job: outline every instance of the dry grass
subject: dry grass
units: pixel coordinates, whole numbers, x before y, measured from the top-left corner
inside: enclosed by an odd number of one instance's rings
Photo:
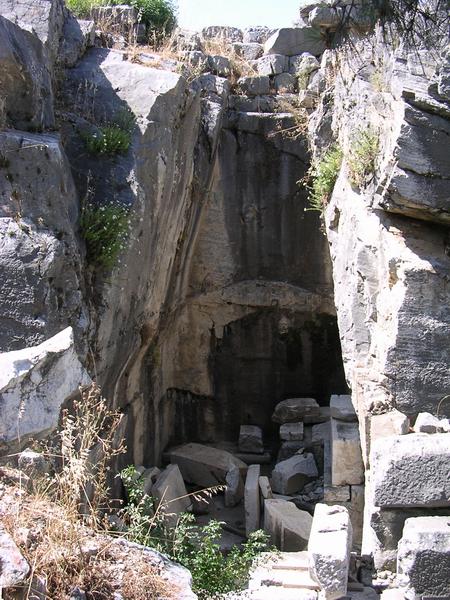
[[[294,124],[288,127],[284,127],[281,125],[277,126],[276,130],[269,136],[273,137],[275,135],[280,134],[286,138],[294,140],[307,135],[308,127],[308,113],[305,108],[301,107],[295,99],[281,98],[277,101],[278,107],[277,112],[287,114],[293,119]]]

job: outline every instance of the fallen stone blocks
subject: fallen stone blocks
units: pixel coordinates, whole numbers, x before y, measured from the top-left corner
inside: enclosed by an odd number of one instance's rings
[[[403,532],[403,536],[398,545],[397,570],[402,582],[406,586],[405,597],[409,600],[418,600],[424,597],[446,598],[450,596],[450,516],[445,517],[439,516],[411,518],[406,520]]]
[[[306,549],[311,529],[313,519],[309,513],[298,509],[293,503],[278,499],[268,499],[264,501],[264,529],[270,536],[272,542],[281,550],[293,552]]]
[[[277,464],[272,472],[272,477],[271,482],[273,491],[280,494],[289,495],[301,491],[305,484],[318,477],[318,470],[313,455],[309,454],[299,454]]]
[[[260,528],[260,488],[259,484],[260,472],[260,465],[250,465],[248,469],[245,485],[244,496],[245,520],[245,526],[247,538],[253,531],[255,531]]]
[[[308,546],[308,551],[310,559],[310,574],[320,585],[323,597],[327,600],[336,600],[346,595],[352,540],[352,529],[347,509],[341,506],[328,506],[324,504],[316,504]]]
[[[271,420],[276,423],[283,424],[301,421],[305,421],[305,417],[319,417],[320,413],[320,407],[314,398],[292,398],[279,402],[276,406]]]
[[[226,485],[224,502],[226,507],[232,507],[237,505],[241,501],[244,496],[244,484],[242,475],[241,471],[238,466],[234,466],[227,472],[225,481]]]
[[[180,515],[185,512],[191,509],[191,501],[187,494],[187,492],[180,470],[177,465],[171,464],[163,471],[158,476],[152,488],[152,495],[155,499],[159,508],[165,515],[167,521],[171,526],[175,526]]]
[[[333,486],[348,485],[358,485],[364,482],[364,465],[363,465],[358,424],[339,421],[335,419],[331,419],[331,444],[332,466],[331,477]]]
[[[381,437],[386,437],[394,435],[406,435],[409,431],[409,420],[407,416],[397,410],[378,415],[373,415],[370,420],[370,439],[373,441]]]
[[[256,426],[248,425],[243,425],[240,427],[239,442],[239,451],[243,453],[252,453],[261,454],[264,452],[263,437],[262,431],[260,427]]]
[[[173,449],[169,452],[170,462],[178,465],[184,480],[191,483],[204,487],[210,487],[225,483],[226,476],[232,467],[237,467],[243,475],[247,469],[247,465],[227,451],[195,443],[189,443]]]

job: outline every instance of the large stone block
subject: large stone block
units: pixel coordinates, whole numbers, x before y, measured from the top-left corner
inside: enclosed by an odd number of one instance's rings
[[[347,509],[341,506],[329,506],[322,504],[316,504],[308,547],[308,551],[310,558],[310,573],[320,584],[323,596],[328,600],[334,600],[346,595],[348,575],[352,542],[352,527]]]
[[[170,462],[178,465],[182,474],[184,480],[197,485],[207,487],[225,483],[227,473],[233,467],[237,467],[243,475],[247,469],[247,465],[227,451],[195,443],[191,443],[180,446],[174,449],[169,452]]]
[[[242,30],[234,27],[224,26],[210,26],[204,28],[201,33],[202,37],[205,39],[211,39],[219,41],[220,40],[231,43],[232,42],[243,42],[243,35]]]
[[[440,597],[444,598],[450,596],[450,517],[433,516],[412,518],[406,520],[403,532],[403,536],[398,545],[397,571],[406,587],[405,597],[411,600],[419,600],[425,596]]]
[[[292,552],[304,550],[307,546],[313,519],[309,513],[298,509],[292,502],[276,499],[268,499],[264,501],[264,529],[270,536],[272,542],[281,550]]]
[[[312,454],[295,455],[288,459],[277,464],[272,473],[272,487],[275,492],[288,495],[301,491],[304,485],[313,479],[318,477],[318,473],[316,464]]]
[[[262,95],[269,94],[270,90],[270,81],[268,76],[260,76],[256,77],[243,77],[238,80],[238,85],[242,92],[250,96],[257,96]]]
[[[61,406],[64,401],[78,392],[79,386],[91,384],[91,379],[80,362],[75,351],[72,327],[67,328],[38,346],[0,354],[0,443],[11,444],[28,437],[47,434],[57,427],[59,419]]]
[[[332,485],[336,486],[345,485],[358,485],[364,482],[364,467],[363,465],[359,431],[357,423],[352,423],[342,422],[332,418],[331,423],[331,443],[332,465]]]
[[[281,401],[276,406],[272,417],[272,421],[281,424],[296,422],[304,420],[307,417],[318,417],[320,414],[320,408],[316,400],[312,398],[293,398]]]
[[[370,416],[370,437],[372,441],[382,437],[386,437],[394,435],[406,435],[409,431],[409,418],[398,410],[393,410],[383,414]]]
[[[382,507],[443,507],[450,506],[450,480],[449,476],[450,454],[450,434],[436,434],[432,436],[425,434],[411,434],[406,436],[391,437],[378,440],[373,443],[370,459],[374,494],[374,505]]]
[[[179,517],[183,513],[191,509],[191,501],[187,494],[186,488],[179,468],[176,464],[172,464],[159,474],[152,488],[152,495],[157,501],[161,511],[164,513],[169,524],[175,526]]]
[[[331,417],[342,421],[355,422],[357,421],[357,416],[354,408],[352,402],[350,395],[332,395],[330,401],[330,411]]]
[[[247,538],[252,531],[255,531],[260,528],[260,489],[259,485],[260,469],[260,465],[250,465],[248,469],[245,484],[244,496],[245,518],[245,526]]]
[[[282,54],[288,56],[294,56],[307,52],[315,56],[322,54],[325,49],[325,42],[319,31],[309,27],[297,27],[295,28],[281,28],[268,39],[264,46],[265,54]]]
[[[50,71],[50,65],[42,42],[33,34],[20,28],[0,15],[0,85],[6,120],[15,127],[23,130],[49,128],[54,127],[53,98]]]
[[[263,56],[257,60],[256,65],[257,70],[259,75],[265,76],[265,75],[269,76],[276,75],[280,74],[287,70],[287,66],[288,60],[285,55],[277,54],[272,54]]]

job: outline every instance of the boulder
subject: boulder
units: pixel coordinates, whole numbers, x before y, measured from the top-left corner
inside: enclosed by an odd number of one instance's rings
[[[240,429],[239,440],[239,451],[245,453],[252,453],[261,454],[264,452],[263,439],[262,429],[260,427],[251,425],[241,425]]]
[[[95,22],[91,20],[78,20],[69,12],[64,25],[63,35],[58,55],[58,59],[59,63],[66,67],[72,67],[83,55],[88,48],[94,46],[95,40]]]
[[[0,528],[0,589],[11,587],[23,582],[26,578],[30,570],[27,561],[25,560],[11,536],[4,530]]]
[[[297,79],[292,75],[288,73],[282,73],[275,76],[274,79],[274,86],[277,93],[282,94],[287,94],[294,93],[296,89],[297,83]]]
[[[299,55],[291,56],[289,59],[289,72],[293,75],[304,78],[308,76],[313,72],[320,68],[320,64],[316,57],[309,53],[306,52]]]
[[[242,92],[250,96],[257,96],[262,95],[269,94],[270,90],[270,81],[268,76],[260,76],[256,77],[243,77],[238,80],[238,85]]]
[[[256,43],[234,43],[233,46],[233,50],[236,55],[240,57],[246,61],[256,60],[262,56],[264,51],[262,44]]]
[[[313,519],[309,513],[298,509],[293,503],[278,499],[266,499],[264,502],[264,529],[270,536],[271,542],[283,551],[293,552],[305,550],[307,546]]]
[[[231,65],[230,60],[226,57],[218,55],[212,55],[208,57],[209,67],[212,73],[221,77],[228,77],[231,73]]]
[[[450,480],[449,476],[450,452],[450,434],[436,434],[432,436],[425,434],[411,434],[403,436],[383,438],[375,441],[372,446],[370,459],[374,497],[374,505],[381,507],[402,507],[406,508],[421,507],[445,507],[450,506]]]
[[[325,49],[325,41],[317,30],[310,27],[295,27],[291,28],[282,28],[277,31],[265,42],[264,47],[265,54],[282,54],[288,56],[294,56],[307,52],[315,56],[321,55]]]
[[[31,478],[42,476],[46,474],[50,471],[50,465],[42,453],[35,452],[30,449],[26,449],[18,455],[18,468]]]
[[[194,67],[201,72],[205,72],[209,70],[209,58],[206,54],[201,51],[197,50],[190,50],[188,51],[184,51],[182,55],[185,61],[189,66]]]
[[[404,435],[408,433],[410,424],[407,416],[397,410],[392,410],[390,412],[378,415],[371,416],[370,423],[370,436],[372,441],[382,437],[386,437],[394,435]]]
[[[227,473],[234,467],[238,468],[243,475],[247,469],[247,465],[227,451],[195,443],[189,443],[173,449],[169,452],[170,462],[178,465],[184,480],[193,484],[206,487],[214,486],[225,483]]]
[[[224,500],[225,506],[230,507],[236,506],[241,501],[244,496],[244,484],[241,470],[236,466],[234,466],[227,472],[225,481],[226,485],[225,496]]]
[[[280,439],[284,441],[298,441],[303,440],[304,434],[304,427],[303,422],[299,422],[287,423],[280,426]]]
[[[444,598],[450,596],[450,517],[433,516],[425,517],[407,518],[403,531],[403,536],[398,545],[397,570],[402,582],[406,587],[405,597],[416,600],[426,597]]]
[[[427,412],[419,413],[416,419],[414,426],[414,431],[417,433],[444,433],[449,432],[449,423],[447,419],[440,419]]]
[[[237,28],[233,27],[221,26],[210,26],[203,29],[201,33],[202,37],[207,40],[209,39],[226,41],[227,42],[243,42],[243,35],[241,30]]]
[[[256,61],[255,65],[259,75],[266,75],[268,76],[281,74],[286,70],[288,61],[286,56],[278,54],[272,54],[263,56]]]
[[[253,43],[264,44],[267,40],[274,32],[274,30],[267,27],[261,26],[255,27],[248,27],[243,30],[243,42],[248,44],[249,43]]]
[[[117,33],[125,34],[130,32],[138,21],[139,15],[137,8],[124,4],[119,5],[103,6],[94,6],[91,10],[91,17],[98,23]]]
[[[18,129],[24,130],[50,128],[54,128],[53,95],[51,81],[50,66],[45,49],[41,41],[33,34],[20,28],[0,15],[0,85],[2,98],[6,115],[6,121]]]
[[[347,509],[341,506],[328,506],[324,504],[316,504],[308,546],[308,551],[310,559],[310,572],[313,578],[319,582],[323,597],[328,600],[335,600],[346,595],[352,538],[352,529],[349,515]]]
[[[22,441],[28,437],[47,434],[58,426],[61,405],[78,391],[80,386],[85,386],[91,383],[89,376],[80,362],[75,351],[72,327],[67,328],[38,346],[0,354],[0,442],[8,444],[20,438]]]
[[[318,28],[322,28],[333,30],[339,26],[342,18],[342,8],[338,6],[335,7],[331,6],[319,6],[314,7],[308,16],[308,22],[311,27]]]
[[[349,485],[358,485],[364,482],[364,467],[363,463],[358,424],[339,421],[331,419],[331,430],[332,486]]]
[[[280,424],[302,421],[306,416],[313,417],[320,415],[320,408],[317,402],[312,398],[292,398],[279,402],[276,406],[271,420]]]
[[[356,422],[358,419],[354,408],[352,402],[350,395],[332,395],[330,401],[330,413],[333,418],[341,421]]]
[[[258,530],[260,527],[260,490],[259,485],[260,469],[260,465],[250,465],[248,468],[245,484],[244,496],[245,518],[245,528],[247,537],[254,531]]]
[[[191,501],[187,494],[186,488],[179,467],[175,464],[171,464],[159,474],[152,488],[152,495],[156,500],[160,510],[164,513],[167,521],[170,525],[175,526],[180,515],[191,509]]]
[[[277,464],[272,472],[271,484],[274,491],[280,494],[284,494],[289,495],[301,491],[304,485],[313,479],[318,477],[317,467],[312,454],[295,455],[288,459]]]

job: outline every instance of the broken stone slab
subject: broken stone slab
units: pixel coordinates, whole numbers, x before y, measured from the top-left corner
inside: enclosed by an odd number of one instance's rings
[[[444,598],[450,596],[450,516],[445,517],[439,516],[408,518],[403,529],[403,536],[398,545],[397,572],[406,588],[405,598],[418,600],[425,597]]]
[[[320,414],[320,408],[316,400],[312,398],[294,398],[281,401],[276,406],[271,420],[280,424],[284,424],[293,422],[304,421],[306,417],[318,417]]]
[[[264,501],[264,529],[270,536],[272,542],[281,550],[292,552],[300,551],[306,549],[311,530],[312,518],[308,512],[300,510],[291,502],[279,499],[268,499]]]
[[[155,467],[148,468],[143,471],[141,475],[143,480],[144,484],[143,490],[146,495],[151,495],[153,486],[161,472],[159,468],[155,466]]]
[[[290,458],[298,453],[301,453],[304,449],[304,443],[301,441],[284,441],[280,446],[277,456],[277,463],[282,462]]]
[[[363,465],[358,424],[339,421],[331,418],[331,482],[333,486],[348,485],[358,485],[364,482],[364,465]]]
[[[238,80],[238,85],[242,92],[250,96],[256,96],[269,94],[270,90],[270,80],[268,76],[259,76],[257,77],[243,77]]]
[[[304,485],[313,479],[318,477],[318,470],[314,458],[312,454],[295,455],[288,459],[277,464],[272,472],[271,482],[273,491],[282,494],[289,495],[301,491]]]
[[[297,27],[293,28],[281,28],[270,37],[264,44],[264,50],[265,54],[282,54],[288,56],[295,56],[307,52],[315,56],[321,55],[325,49],[325,42],[318,31],[310,27]]]
[[[416,433],[445,433],[449,432],[449,421],[446,419],[440,419],[427,412],[420,413],[417,417],[413,428]]]
[[[262,499],[264,500],[273,498],[273,493],[270,484],[269,478],[266,476],[260,476],[259,479],[259,486],[261,494]]]
[[[304,434],[304,426],[303,422],[295,422],[291,423],[287,423],[280,426],[280,439],[284,441],[299,441],[303,440]]]
[[[244,497],[245,519],[245,528],[247,537],[253,532],[260,528],[260,520],[261,516],[259,479],[260,475],[260,465],[249,465],[245,482]]]
[[[152,495],[158,503],[159,510],[163,512],[167,521],[170,525],[175,526],[181,514],[191,509],[191,500],[187,495],[187,491],[179,467],[175,464],[171,464],[159,474],[152,488]]]
[[[23,556],[12,538],[7,532],[0,528],[0,589],[15,586],[25,580],[29,572],[29,565]]]
[[[402,436],[383,438],[375,441],[372,446],[370,459],[374,496],[374,505],[381,507],[445,507],[450,506],[450,480],[449,475],[450,453],[450,434],[436,434],[432,436],[425,434],[410,434]]]
[[[265,75],[269,76],[276,75],[283,73],[287,68],[288,60],[286,56],[279,54],[271,54],[269,55],[265,55],[257,60],[255,65],[257,69],[259,75],[263,76]]]
[[[58,426],[61,406],[65,400],[78,393],[79,387],[89,385],[92,381],[78,358],[75,350],[72,327],[68,327],[40,345],[0,354],[0,443],[8,444],[31,437],[46,435]]]
[[[240,430],[238,447],[240,452],[247,453],[252,453],[261,454],[264,452],[263,439],[262,429],[260,427],[251,425],[241,425]]]
[[[227,451],[196,443],[189,443],[173,449],[169,452],[170,462],[178,465],[184,480],[193,484],[206,487],[214,486],[225,483],[226,476],[232,467],[237,467],[241,472],[243,476],[246,473],[247,465]]]
[[[310,558],[310,574],[320,584],[323,597],[327,600],[335,600],[346,595],[352,540],[352,527],[347,509],[341,506],[330,506],[323,504],[316,504],[308,546],[308,551]]]
[[[241,501],[244,496],[244,484],[242,475],[241,470],[236,466],[234,466],[227,472],[225,481],[226,485],[225,495],[224,500],[226,507],[232,507],[237,505]]]
[[[277,93],[280,94],[290,94],[295,92],[297,85],[297,79],[292,75],[288,73],[282,73],[273,77],[273,84]]]
[[[370,436],[372,441],[382,437],[386,437],[394,435],[404,435],[408,433],[410,424],[407,416],[397,410],[393,410],[383,414],[371,416],[370,423]]]
[[[351,395],[332,395],[330,399],[330,415],[335,419],[343,421],[352,422],[357,422],[358,419],[354,408],[351,399]]]

